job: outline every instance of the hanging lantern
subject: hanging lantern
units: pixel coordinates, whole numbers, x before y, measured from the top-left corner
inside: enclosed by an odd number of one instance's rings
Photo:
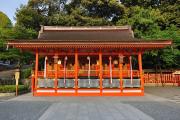
[[[61,60],[58,60],[58,65],[61,65]]]
[[[118,63],[117,59],[116,61],[115,59],[113,62],[114,65],[117,65]]]
[[[98,61],[97,59],[96,64],[99,65],[99,60]]]

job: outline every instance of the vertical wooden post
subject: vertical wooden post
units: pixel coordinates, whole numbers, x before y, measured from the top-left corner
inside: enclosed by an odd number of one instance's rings
[[[100,93],[102,96],[102,88],[103,90],[102,83],[102,52],[100,52],[99,55],[99,61],[100,69],[99,73],[100,83]]]
[[[54,56],[54,60],[55,74],[55,79],[54,83],[55,87],[55,91],[57,94],[57,89],[58,83],[57,78],[58,80],[58,56],[56,55]]]
[[[123,57],[120,53],[119,58],[119,65],[120,75],[119,73],[120,77],[119,75],[120,79],[120,89],[122,93],[123,91]]]
[[[144,81],[143,77],[142,64],[142,53],[140,52],[138,53],[138,57],[139,69],[140,75],[141,85],[141,89],[144,90]]]
[[[31,91],[34,97],[34,72],[31,77]]]
[[[35,90],[37,90],[37,86],[38,78],[38,67],[39,57],[38,50],[36,50],[36,56],[35,69]]]
[[[78,87],[78,54],[76,50],[75,55],[75,91],[77,95]]]
[[[18,94],[18,87],[20,75],[20,70],[18,68],[15,72],[15,76],[16,84],[16,97]]]

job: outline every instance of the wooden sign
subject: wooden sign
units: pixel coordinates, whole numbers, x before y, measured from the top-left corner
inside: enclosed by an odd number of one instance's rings
[[[20,72],[18,71],[16,71],[15,74],[16,85],[18,85],[18,83],[20,76]]]

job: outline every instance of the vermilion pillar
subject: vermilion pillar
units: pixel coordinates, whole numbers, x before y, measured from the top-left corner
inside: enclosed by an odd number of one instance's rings
[[[36,55],[35,68],[35,90],[37,90],[37,86],[38,78],[38,61],[39,59],[38,50],[36,50]]]
[[[78,53],[76,51],[75,56],[75,89],[77,95],[78,85]]]
[[[142,53],[140,52],[139,51],[138,56],[139,70],[141,83],[141,89],[144,90],[144,81],[143,76],[142,63]]]
[[[99,61],[100,69],[99,73],[100,83],[100,92],[102,95],[102,52],[100,52],[99,55]]]

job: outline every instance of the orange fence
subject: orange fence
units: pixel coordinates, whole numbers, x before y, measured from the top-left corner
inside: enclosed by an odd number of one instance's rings
[[[160,74],[150,73],[145,73],[144,76],[144,82],[147,83],[171,83],[175,84],[176,83],[180,85],[180,75],[176,75],[171,73],[164,73]]]

